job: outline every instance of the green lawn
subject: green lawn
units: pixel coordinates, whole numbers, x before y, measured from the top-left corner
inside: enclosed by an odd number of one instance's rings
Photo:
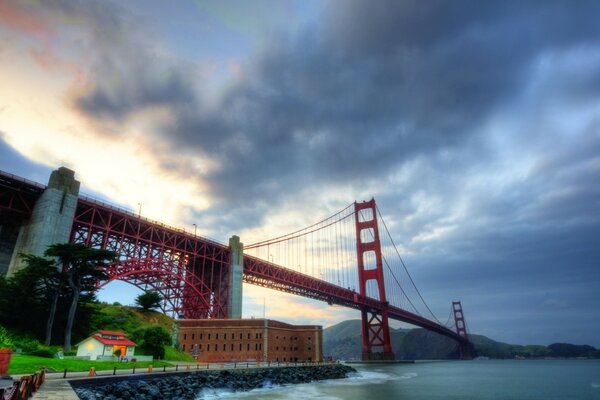
[[[154,367],[171,366],[172,364],[162,361],[155,360],[151,362],[123,362],[97,361],[69,359],[47,358],[18,354],[13,354],[8,371],[11,374],[23,374],[34,373],[41,370],[44,367],[61,373],[65,368],[69,371],[88,371],[91,367],[95,367],[97,371],[104,370],[112,370],[115,366],[118,369],[131,369],[134,365],[138,368],[147,367],[152,364]]]
[[[170,346],[165,346],[165,357],[164,355],[165,360],[176,361],[195,362],[195,359],[189,354],[178,350]]]

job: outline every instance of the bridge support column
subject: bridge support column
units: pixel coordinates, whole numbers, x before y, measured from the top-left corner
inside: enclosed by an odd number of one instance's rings
[[[241,319],[242,313],[242,306],[243,288],[242,284],[243,274],[243,245],[240,241],[239,237],[234,235],[229,240],[229,245],[231,253],[231,259],[229,279],[229,294],[227,316],[231,319]]]
[[[383,270],[381,248],[377,220],[377,212],[375,200],[371,198],[369,202],[355,203],[355,212],[357,259],[360,291],[361,296],[376,297],[386,305],[382,310],[362,309],[362,339],[363,343],[362,356],[363,360],[395,360],[395,355],[392,349],[390,336]],[[370,280],[374,285],[373,293],[367,293],[367,284]],[[374,352],[374,348],[379,351]]]
[[[463,337],[467,341],[459,343],[459,350],[461,359],[472,359],[474,354],[474,349],[472,343],[468,339],[468,335],[461,302],[459,301],[452,301],[452,309],[454,316],[456,331],[459,336]]]
[[[23,267],[23,263],[19,254],[24,253],[42,256],[49,245],[68,242],[72,227],[77,204],[80,182],[75,179],[75,172],[62,166],[51,174],[48,185],[39,199],[35,203],[30,220],[21,226],[8,270],[10,276]]]

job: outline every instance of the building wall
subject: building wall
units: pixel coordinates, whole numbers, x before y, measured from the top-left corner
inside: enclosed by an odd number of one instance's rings
[[[181,350],[193,355],[199,362],[260,361],[298,362],[315,361],[322,361],[322,326],[304,326],[292,325],[272,320],[258,319],[240,319],[236,320],[178,320],[179,330],[179,346]]]
[[[115,346],[109,345],[105,345],[92,337],[91,338],[86,339],[78,344],[77,352],[77,356],[90,356],[90,360],[96,360],[98,356],[113,356]],[[126,346],[126,354],[122,355],[130,358],[134,356],[135,346]]]
[[[77,350],[77,356],[90,356],[90,360],[96,360],[97,356],[103,355],[104,348],[104,344],[92,338],[89,338],[79,343]]]

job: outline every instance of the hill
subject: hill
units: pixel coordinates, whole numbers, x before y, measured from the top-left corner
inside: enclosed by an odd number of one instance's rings
[[[113,305],[105,303],[91,303],[90,305],[94,310],[94,316],[91,322],[91,326],[92,330],[104,329],[109,330],[121,330],[132,336],[137,329],[158,325],[172,333],[175,320],[170,317],[159,312],[150,310],[146,311],[139,308],[119,305]]]
[[[532,358],[558,357],[562,358],[571,357],[600,358],[600,351],[591,346],[556,343],[548,346],[538,345],[516,345],[495,341],[483,335],[470,335],[477,355],[493,358],[513,358],[517,357]],[[396,354],[396,359],[456,359],[459,355],[457,344],[450,338],[419,328],[417,329],[391,329],[391,336],[392,346]],[[346,360],[360,359],[362,351],[361,320],[348,320],[324,329],[323,340],[324,355]]]
[[[174,319],[166,315],[156,311],[142,309],[134,307],[118,305],[113,305],[105,303],[92,303],[88,305],[94,310],[92,319],[90,325],[92,331],[101,329],[112,330],[120,330],[125,332],[135,341],[139,340],[138,335],[140,331],[151,326],[160,326],[172,334],[174,341],[176,338],[175,323]],[[195,361],[190,355],[182,352],[170,346],[165,346],[165,359],[173,361]]]

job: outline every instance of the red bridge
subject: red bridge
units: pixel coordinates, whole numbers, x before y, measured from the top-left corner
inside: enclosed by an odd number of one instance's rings
[[[18,267],[18,252],[43,253],[43,243],[36,245],[36,237],[46,237],[49,232],[39,231],[39,226],[66,225],[66,241],[116,251],[120,260],[108,269],[109,279],[103,285],[113,280],[123,280],[145,290],[152,288],[164,297],[163,312],[187,318],[239,318],[241,314],[241,281],[358,310],[362,313],[363,359],[393,359],[389,326],[389,319],[401,321],[433,331],[457,340],[462,358],[471,358],[472,352],[461,304],[454,300],[448,321],[443,324],[431,313],[409,274],[374,200],[353,203],[341,211],[318,223],[283,236],[247,245],[244,249],[235,235],[227,245],[145,218],[138,214],[78,194],[78,182],[74,180],[72,171],[62,168],[53,173],[48,186],[43,185],[0,171],[0,272],[8,273]],[[424,305],[424,312],[419,311],[415,304]],[[49,212],[54,206],[56,213]]]

